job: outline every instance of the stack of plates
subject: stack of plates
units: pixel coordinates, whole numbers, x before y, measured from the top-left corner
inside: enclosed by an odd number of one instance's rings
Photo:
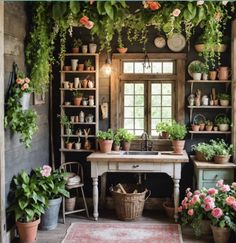
[[[79,184],[81,180],[79,176],[77,175],[69,178],[68,177],[67,185],[70,186]]]
[[[186,40],[184,36],[182,34],[178,33],[174,33],[173,35],[169,37],[167,41],[167,46],[168,44],[169,49],[175,52],[179,52],[183,50],[186,44]]]

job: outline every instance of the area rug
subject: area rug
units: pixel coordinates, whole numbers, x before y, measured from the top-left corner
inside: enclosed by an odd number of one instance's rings
[[[101,223],[97,222],[91,223],[80,223],[76,222],[71,224],[67,231],[67,233],[62,243],[182,243],[182,237],[180,225],[176,224],[166,224],[144,223]]]

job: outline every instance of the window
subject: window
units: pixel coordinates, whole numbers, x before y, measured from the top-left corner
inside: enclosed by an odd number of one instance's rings
[[[148,54],[150,62],[144,64],[144,58],[143,54],[128,53],[124,55],[114,54],[112,58],[112,68],[116,71],[112,73],[111,78],[111,127],[115,129],[123,127],[139,136],[145,131],[153,136],[157,136],[156,127],[157,123],[163,121],[168,121],[175,119],[180,122],[184,122],[184,110],[185,88],[185,61],[186,55],[182,53],[154,53]]]

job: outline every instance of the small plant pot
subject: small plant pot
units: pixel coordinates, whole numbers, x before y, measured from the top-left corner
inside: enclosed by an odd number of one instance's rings
[[[219,131],[223,131],[224,132],[229,130],[229,124],[219,124],[218,127],[219,127]]]
[[[71,135],[72,134],[72,130],[69,128],[68,127],[65,131],[66,135]]]
[[[66,147],[66,149],[71,150],[73,146],[73,143],[65,143]]]
[[[65,71],[71,71],[72,69],[72,67],[70,66],[64,66],[63,69]]]
[[[184,144],[185,146],[185,140],[173,140],[172,143],[173,148],[174,152],[174,153],[179,154],[183,154]]]
[[[100,151],[103,153],[111,152],[113,141],[114,140],[100,140],[99,143]]]
[[[196,151],[195,152],[195,159],[198,161],[204,161],[202,162],[206,161],[210,161],[208,160],[207,160],[202,152]]]
[[[71,63],[72,71],[76,71],[77,70],[78,60],[79,59],[71,59]]]
[[[82,82],[82,86],[83,88],[87,88],[88,86],[88,80],[87,79],[83,79]]]
[[[201,104],[200,98],[195,98],[194,101],[195,106],[200,106]]]
[[[202,78],[203,80],[207,80],[208,78],[208,74],[204,73],[203,72]]]
[[[74,98],[74,105],[79,106],[81,105],[82,97],[78,98]]]
[[[115,151],[119,151],[120,149],[120,145],[113,145],[113,150]]]
[[[228,106],[229,104],[229,100],[220,100],[220,105],[223,106]]]
[[[79,88],[80,84],[80,80],[77,76],[75,79],[74,77],[74,87],[75,89]]]
[[[169,139],[169,132],[162,132],[161,134],[161,138],[164,139]]]
[[[200,125],[198,125],[192,124],[191,127],[192,127],[192,131],[199,131],[200,127]]]
[[[122,54],[126,53],[128,49],[128,48],[123,47],[121,48],[117,48],[117,51]]]
[[[205,125],[206,124],[202,123],[198,125],[200,125],[200,126],[199,130],[202,131],[204,131],[205,127]]]
[[[97,44],[91,43],[89,45],[89,53],[96,53],[97,48]]]
[[[128,151],[130,150],[131,144],[130,142],[123,142],[122,146],[123,150]]]
[[[69,81],[65,81],[64,80],[63,85],[65,89],[69,89]]]
[[[162,205],[168,218],[173,219],[174,219],[175,210],[174,205],[173,203],[169,202],[164,202]]]
[[[215,71],[209,71],[209,79],[212,80],[216,80],[217,74],[217,72]]]
[[[206,131],[212,131],[213,127],[212,125],[206,125]]]
[[[84,64],[78,64],[78,71],[84,71]]]
[[[209,106],[213,106],[214,104],[214,100],[210,100],[209,104],[211,105]]]
[[[73,198],[66,198],[65,201],[65,210],[68,211],[73,211],[75,209],[76,201],[76,197],[71,197]]]
[[[86,71],[91,71],[91,67],[86,67]]]
[[[218,156],[214,156],[214,162],[218,164],[223,164],[228,163],[230,159],[230,155],[216,155]]]
[[[88,46],[86,45],[82,45],[82,53],[87,53],[88,51]]]
[[[193,79],[196,80],[201,80],[201,78],[202,74],[200,73],[192,73]]]
[[[94,71],[96,69],[94,68],[96,67],[92,66],[90,67],[91,71]]]
[[[216,126],[214,126],[213,129],[214,131],[218,131],[218,127]]]
[[[229,228],[224,228],[218,227],[211,225],[212,232],[213,234],[214,242],[217,243],[225,243],[229,242],[230,237],[231,233],[231,229]]]
[[[218,100],[214,100],[214,105],[217,106],[218,106],[219,102]]]
[[[74,47],[76,48],[72,48],[72,53],[79,53],[79,47]]]

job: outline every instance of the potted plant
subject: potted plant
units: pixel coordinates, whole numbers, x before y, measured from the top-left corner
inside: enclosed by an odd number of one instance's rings
[[[67,135],[71,135],[72,133],[72,129],[73,127],[68,117],[64,114],[60,115],[57,116],[60,117],[60,123],[63,127],[64,125],[65,130],[65,134]]]
[[[224,93],[219,93],[218,96],[219,102],[220,100],[220,105],[223,106],[228,106],[231,98],[230,94]]]
[[[219,128],[220,131],[227,131],[229,130],[229,126],[231,121],[230,120],[226,115],[220,114],[221,115],[217,115],[215,119],[215,123]]]
[[[201,126],[197,123],[199,122],[193,122],[193,124],[191,124],[192,131],[199,131],[200,127]]]
[[[128,151],[130,150],[131,143],[135,138],[135,137],[132,133],[127,131],[127,130],[123,128],[119,128],[117,131],[117,133],[119,136],[122,142],[122,146],[123,150]]]
[[[77,142],[75,144],[75,149],[77,149],[77,150],[81,149],[81,146],[80,137],[78,137]]]
[[[190,64],[190,65],[189,69],[192,74],[194,80],[201,80],[202,72],[202,64],[200,63],[194,63]]]
[[[114,135],[113,144],[113,148],[115,151],[119,151],[120,149],[120,140],[121,142],[119,134],[115,133]]]
[[[44,213],[48,205],[48,199],[45,194],[38,182],[37,178],[28,175],[25,171],[21,171],[18,175],[13,177],[9,194],[10,207],[8,208],[8,212],[13,212],[15,217],[16,223],[16,227],[17,227],[21,242],[34,242],[36,238],[38,226],[40,222],[40,218],[42,213]]]
[[[87,71],[91,71],[92,63],[90,59],[86,60],[84,64],[86,68]]]
[[[213,122],[209,120],[206,122],[206,126],[204,127],[206,127],[206,131],[212,131],[213,127]]]
[[[74,101],[73,99],[74,103],[75,106],[80,106],[81,104],[82,99],[83,97],[83,93],[82,93],[79,91],[75,91],[74,93],[73,91]]]
[[[74,39],[73,42],[72,53],[79,53],[79,47],[83,46],[82,45],[82,41],[79,39]]]
[[[172,141],[172,142],[174,153],[178,154],[182,154],[183,153],[183,149],[185,144],[185,140],[184,139],[187,132],[186,126],[187,125],[178,123],[175,121],[173,121],[169,128],[170,138]]]
[[[196,145],[192,145],[192,151],[195,151],[195,159],[199,161],[211,161],[213,159],[214,155],[215,154],[213,149],[211,145],[209,143],[201,142]]]
[[[99,130],[96,135],[97,139],[99,143],[100,150],[102,153],[106,153],[111,151],[113,140],[114,135],[112,129],[108,129],[107,131],[103,131]]]
[[[159,122],[156,126],[156,131],[161,133],[161,138],[166,139],[170,138],[169,137],[169,131],[168,131],[170,126],[170,122]]]
[[[123,54],[127,52],[128,48],[126,47],[124,47],[122,39],[122,28],[123,27],[119,28],[117,32],[118,32],[118,48],[117,49],[119,53]]]
[[[62,196],[69,197],[69,193],[65,188],[66,180],[65,178],[67,173],[63,172],[63,171],[58,169],[52,171],[52,169],[49,165],[45,165],[41,168],[37,168],[32,171],[32,177],[35,177],[35,179],[38,183],[38,186],[41,190],[44,195],[48,200],[48,207],[41,217],[41,222],[39,226],[41,230],[51,230],[56,228],[58,220],[58,216],[61,202],[62,200]]]
[[[30,148],[33,135],[37,132],[38,128],[37,121],[37,113],[33,109],[29,109],[29,105],[30,95],[33,90],[30,86],[31,82],[29,78],[25,77],[24,73],[18,73],[17,76],[16,82],[15,82],[11,91],[11,96],[7,99],[6,110],[4,121],[5,128],[9,128],[13,132],[20,134],[20,141],[24,144],[26,148]]]
[[[220,164],[229,162],[230,157],[231,157],[233,145],[231,143],[230,145],[226,144],[224,140],[223,139],[219,140],[212,140],[214,139],[210,140],[210,143],[214,152],[214,162],[216,163],[220,163]]]
[[[202,64],[202,78],[203,80],[207,80],[208,78],[209,68],[207,64]]]
[[[163,203],[162,205],[168,218],[172,219],[173,221],[175,212],[174,202],[173,198],[167,198]]]

